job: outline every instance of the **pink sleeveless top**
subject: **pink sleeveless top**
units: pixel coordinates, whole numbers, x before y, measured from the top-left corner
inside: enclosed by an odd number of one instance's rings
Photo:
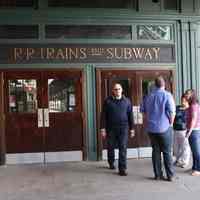
[[[192,117],[193,113],[196,113],[196,117],[195,122],[196,120],[195,124],[194,129],[199,129],[200,131],[200,106],[199,104],[196,104],[192,105],[188,108],[186,112],[187,126],[188,130],[190,128],[191,124]]]

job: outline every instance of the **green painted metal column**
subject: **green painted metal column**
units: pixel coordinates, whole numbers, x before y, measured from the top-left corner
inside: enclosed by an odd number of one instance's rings
[[[94,65],[86,65],[84,69],[86,77],[86,95],[85,93],[86,101],[86,119],[87,127],[86,131],[87,149],[88,160],[97,160],[97,148],[96,129],[96,105],[95,82],[95,70],[93,66]]]
[[[183,86],[183,77],[182,60],[182,51],[180,51],[182,48],[182,38],[181,21],[178,20],[176,23],[175,32],[175,44],[176,50],[176,79],[175,77],[176,85],[176,93],[175,100],[176,98],[176,103],[179,104],[181,95],[182,95],[184,89]]]
[[[191,50],[190,33],[190,27],[188,21],[182,21],[181,24],[181,30],[180,28],[181,36],[181,50],[182,64],[181,69],[182,67],[182,86],[184,92],[187,89],[192,88],[191,75],[191,69],[192,71],[191,64]]]
[[[200,26],[196,23],[190,23],[190,32],[191,38],[190,36],[191,48],[191,79],[192,89],[193,87],[196,91],[198,96],[200,96],[200,66],[199,68],[200,62],[199,53],[200,53],[199,49],[200,39],[200,35],[199,37],[200,31]]]
[[[197,60],[198,54],[196,53],[197,51],[197,26],[193,23],[189,23],[190,33],[190,43],[191,49],[190,47],[191,55],[191,67],[190,65],[191,69],[191,87],[197,90],[198,90],[197,87],[198,89],[198,84],[197,82],[199,78],[198,67]]]
[[[195,22],[193,23],[189,21],[179,21],[178,27],[178,31],[180,34],[180,39],[178,36],[178,43],[179,41],[178,47],[180,50],[178,56],[178,71],[177,69],[178,75],[178,80],[179,78],[178,84],[182,83],[182,87],[178,85],[177,87],[182,90],[183,93],[186,89],[187,89],[191,88],[196,90],[197,91],[197,95],[200,96],[200,68],[199,70],[200,61],[199,54],[200,52],[198,47],[200,43],[200,35],[199,37],[200,31],[200,25],[199,25]]]
[[[200,96],[200,21],[199,24],[196,24],[196,42],[195,51],[196,55],[195,53],[196,59],[196,70],[197,78],[196,82],[197,86],[197,94],[199,98]]]

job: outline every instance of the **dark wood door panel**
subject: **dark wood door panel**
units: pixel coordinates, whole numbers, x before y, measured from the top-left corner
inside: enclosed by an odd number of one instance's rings
[[[38,128],[37,119],[37,106],[41,106],[41,76],[41,72],[24,71],[20,70],[18,71],[13,70],[5,72],[5,104],[6,126],[6,139],[7,153],[20,153],[43,152],[44,149],[43,142],[44,142],[43,137],[44,135],[43,130]],[[35,106],[31,112],[28,108],[28,99],[29,92],[27,92],[28,88],[24,89],[26,88],[25,81],[22,85],[22,80],[34,80],[36,84],[35,92],[34,90],[35,98]],[[12,90],[12,83],[17,82]],[[16,97],[11,102],[11,98],[12,96]],[[21,82],[20,88],[17,84],[18,80],[20,84]],[[12,109],[12,104],[14,104],[14,109]]]
[[[137,127],[137,131],[138,139],[139,147],[149,147],[151,145],[149,137],[147,131],[146,131],[144,126],[142,125],[138,125]]]
[[[6,120],[6,137],[7,149],[7,153],[23,153],[40,152],[44,151],[43,142],[43,133],[42,129],[36,128],[37,126],[37,119],[36,115],[25,114],[20,116],[14,115],[7,115]]]
[[[123,94],[131,100],[133,106],[135,104],[137,95],[135,80],[135,71],[125,70],[102,70],[100,73],[101,85],[96,87],[100,88],[98,90],[98,95],[97,95],[100,99],[100,104],[97,109],[98,111],[99,109],[99,115],[98,115],[100,118],[101,107],[103,104],[104,99],[108,96],[112,95],[112,87],[113,83],[117,83],[116,82],[121,84],[123,88]],[[133,139],[129,138],[128,147],[131,148],[137,147],[139,146],[138,137],[139,137],[136,131],[136,135]],[[99,146],[102,146],[98,148],[100,149],[106,149],[107,147],[106,141],[104,140],[98,142]],[[99,122],[96,123],[99,125]],[[101,140],[101,138],[98,139]]]
[[[5,114],[4,109],[5,111],[4,98],[4,73],[2,72],[0,72],[0,165],[3,164],[5,164],[6,157],[5,155],[6,151],[5,138]]]
[[[69,100],[66,101],[68,106],[67,110],[64,111],[61,109],[56,112],[52,109],[50,110],[49,117],[50,122],[48,128],[45,128],[46,132],[46,151],[62,151],[83,150],[83,123],[82,112],[83,108],[82,103],[82,81],[81,83],[82,76],[82,72],[79,70],[72,70],[66,71],[46,72],[43,76],[45,82],[44,86],[44,106],[49,108],[49,103],[50,99],[54,96],[59,100],[58,96],[65,91],[68,91],[69,87],[68,86],[68,82],[74,88],[72,93],[65,93],[67,95],[63,95]],[[54,85],[52,81],[52,85],[54,88],[52,91],[51,98],[48,92],[50,87],[48,83],[50,79],[54,80]],[[68,98],[70,94],[74,97],[74,106],[70,107],[70,101]],[[64,99],[61,97],[62,101]]]
[[[18,71],[8,70],[5,74],[5,106],[6,121],[5,123],[7,151],[9,153],[25,153],[51,151],[51,152],[58,151],[83,150],[84,142],[84,137],[83,133],[84,129],[82,97],[82,70],[78,69],[72,70],[47,70],[46,71],[40,70],[16,70]],[[75,91],[72,95],[76,95],[75,103],[76,105],[68,110],[58,110],[49,109],[49,121],[50,127],[38,127],[38,116],[37,109],[49,108],[49,81],[51,78],[59,81],[73,80]],[[12,111],[10,108],[9,88],[10,80],[22,80],[33,79],[37,81],[37,102],[36,104],[37,108],[33,112],[19,111]]]
[[[47,132],[46,133],[46,151],[64,151],[81,150],[83,147],[83,137],[82,132],[83,128],[82,119],[80,113],[67,114],[63,113],[58,114],[52,113],[50,115],[50,127],[49,127]]]

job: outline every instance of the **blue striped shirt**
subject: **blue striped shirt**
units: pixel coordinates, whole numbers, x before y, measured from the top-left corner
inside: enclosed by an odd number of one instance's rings
[[[165,88],[156,88],[149,94],[145,100],[144,105],[143,111],[146,115],[147,125],[147,131],[153,133],[162,133],[166,131],[171,125],[170,126],[170,121],[171,115],[175,115],[175,103],[172,94],[164,89]]]

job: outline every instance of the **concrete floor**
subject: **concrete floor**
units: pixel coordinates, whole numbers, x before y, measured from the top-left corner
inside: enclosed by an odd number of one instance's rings
[[[200,193],[200,177],[192,177],[189,173],[187,169],[176,168],[176,178],[174,182],[158,181],[153,180],[153,177],[151,159],[133,159],[128,161],[128,176],[124,177],[118,176],[117,171],[109,170],[107,167],[107,163],[103,161],[99,162],[77,162],[57,163],[53,163],[45,165],[40,164],[24,165],[18,165],[0,166],[0,200],[110,200],[114,199],[119,200],[141,200],[145,199],[149,200],[184,199],[190,200],[194,199],[199,199]]]

